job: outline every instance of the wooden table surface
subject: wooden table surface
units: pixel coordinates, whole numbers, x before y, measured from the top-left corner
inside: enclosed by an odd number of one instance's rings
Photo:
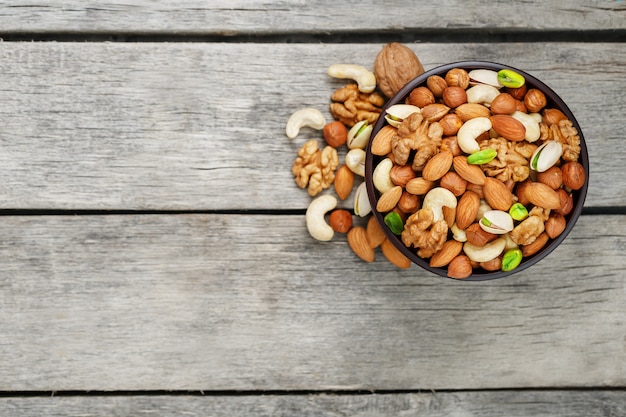
[[[626,190],[624,176],[626,117],[626,2],[619,0],[578,1],[344,1],[118,1],[89,4],[78,0],[41,2],[0,0],[0,211],[0,415],[41,416],[179,416],[626,416],[626,258]],[[298,148],[321,133],[307,128],[293,141],[284,136],[285,122],[294,110],[308,106],[319,108],[328,117],[329,95],[345,82],[328,77],[326,68],[333,63],[356,63],[370,68],[384,43],[402,41],[418,55],[426,69],[457,60],[491,60],[521,68],[546,82],[568,103],[582,127],[590,154],[590,184],[583,214],[565,242],[544,261],[509,278],[481,283],[446,280],[416,267],[399,271],[379,253],[370,265],[353,255],[342,234],[325,244],[310,238],[303,215],[312,198],[295,185],[290,169]],[[352,196],[341,205],[352,208]]]

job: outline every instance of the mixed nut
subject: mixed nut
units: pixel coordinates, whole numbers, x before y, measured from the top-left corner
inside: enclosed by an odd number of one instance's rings
[[[297,184],[313,197],[332,184],[338,197],[343,200],[351,194],[358,176],[364,177],[367,145],[374,156],[372,180],[377,195],[375,207],[371,207],[364,182],[357,186],[354,198],[354,215],[365,218],[375,209],[384,220],[381,226],[372,215],[365,226],[353,225],[351,212],[336,208],[338,199],[329,194],[316,197],[307,211],[307,226],[312,236],[319,240],[331,240],[334,232],[347,233],[348,244],[362,260],[374,261],[374,250],[379,247],[387,259],[398,267],[408,268],[412,263],[381,230],[385,226],[410,250],[434,268],[445,268],[449,277],[461,279],[476,273],[513,270],[565,230],[568,216],[574,205],[572,192],[583,188],[587,174],[580,160],[580,137],[571,120],[561,111],[553,107],[542,91],[526,84],[524,76],[512,70],[452,68],[440,75],[433,75],[411,91],[402,102],[381,111],[385,101],[424,70],[412,50],[393,42],[385,46],[376,58],[375,74],[358,65],[332,65],[328,75],[358,81],[339,89],[331,97],[330,109],[335,121],[326,124],[315,110],[307,109],[289,119],[286,135],[294,138],[301,126],[309,126],[322,131],[327,145],[323,150],[309,140],[301,149],[292,169]],[[385,117],[385,125],[372,138],[372,128],[378,117]],[[339,163],[336,148],[347,145],[344,164]],[[382,95],[376,91],[376,80]]]

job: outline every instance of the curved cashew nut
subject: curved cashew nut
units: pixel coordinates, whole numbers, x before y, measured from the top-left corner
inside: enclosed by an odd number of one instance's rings
[[[525,136],[525,140],[532,143],[538,140],[541,134],[540,130],[539,123],[535,118],[535,116],[518,111],[517,111],[511,115],[511,116],[522,123],[526,130]]]
[[[356,148],[351,150],[346,154],[345,159],[345,163],[347,167],[357,175],[364,177],[365,175],[365,166],[366,152],[362,149]]]
[[[455,222],[451,228],[452,229],[450,229],[453,235],[453,239],[460,242],[466,242],[467,240],[466,232],[464,229],[460,229]]]
[[[334,235],[334,232],[332,228],[326,221],[324,217],[327,212],[333,209],[337,206],[337,200],[333,195],[325,194],[313,200],[308,207],[305,215],[307,228],[312,237],[320,241],[328,241],[332,239]]]
[[[354,206],[354,210],[355,214],[361,217],[367,216],[372,210],[369,200],[366,187],[366,183],[362,182],[357,189],[355,193]]]
[[[468,154],[471,154],[480,150],[480,147],[476,139],[480,135],[484,132],[489,130],[492,128],[492,124],[489,118],[485,117],[476,117],[465,122],[457,132],[457,142],[462,151]]]
[[[506,238],[499,238],[488,243],[483,246],[478,246],[474,245],[469,242],[465,242],[463,246],[463,250],[470,259],[475,262],[486,262],[492,260],[498,256],[503,252],[506,245]]]
[[[373,182],[375,187],[379,192],[383,193],[388,190],[394,187],[395,185],[391,180],[390,172],[393,167],[393,161],[389,158],[384,158],[376,167],[373,172]]]
[[[496,96],[500,94],[500,91],[495,87],[491,85],[483,84],[479,84],[469,88],[466,92],[467,96],[468,103],[473,103],[490,104]]]
[[[442,207],[445,206],[451,208],[456,208],[457,204],[457,199],[451,191],[442,187],[436,187],[429,191],[425,196],[422,203],[422,208],[430,208],[433,213],[433,223],[444,219],[444,216]]]
[[[290,139],[294,139],[299,133],[300,128],[307,126],[318,130],[322,129],[326,124],[325,116],[317,109],[308,107],[310,108],[303,108],[296,111],[290,116],[286,125],[286,134]]]
[[[375,76],[372,72],[361,66],[353,64],[333,64],[328,69],[328,75],[337,78],[347,78],[352,79],[357,82],[359,90],[364,93],[372,93],[376,87],[376,80]]]

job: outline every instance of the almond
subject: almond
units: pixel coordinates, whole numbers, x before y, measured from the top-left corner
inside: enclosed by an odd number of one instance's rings
[[[526,129],[524,125],[518,120],[509,115],[500,114],[492,116],[490,118],[493,130],[497,132],[501,136],[512,141],[521,141],[525,139]]]
[[[381,248],[383,255],[387,258],[389,262],[398,267],[404,269],[408,269],[411,265],[411,260],[404,255],[392,242],[387,239],[381,243]]]
[[[523,256],[526,257],[533,255],[543,248],[549,239],[548,235],[544,230],[532,243],[525,245],[521,246]]]
[[[484,173],[479,166],[469,164],[465,156],[460,155],[453,158],[453,162],[454,170],[464,179],[470,183],[480,185],[484,185],[486,177]]]
[[[449,151],[443,151],[433,156],[426,164],[422,172],[422,177],[429,181],[436,181],[440,179],[443,175],[449,171],[452,165],[453,159],[453,154]]]
[[[371,148],[371,152],[375,155],[382,156],[386,155],[392,151],[391,140],[396,133],[396,128],[389,125],[385,125],[376,135],[372,140]]]
[[[341,200],[345,200],[350,194],[353,188],[354,182],[354,175],[353,171],[349,169],[346,165],[341,165],[337,170],[335,175],[334,184],[335,190],[337,195]]]
[[[374,216],[371,216],[368,221],[366,230],[368,242],[371,248],[375,248],[381,245],[386,238],[386,236],[383,230],[378,222]]]
[[[382,213],[390,211],[396,206],[402,194],[403,190],[401,186],[394,186],[383,193],[380,197],[377,203],[376,210]]]
[[[561,200],[559,194],[548,185],[538,182],[529,182],[527,186],[525,186],[524,191],[525,196],[531,204],[547,209],[557,209],[561,208]]]
[[[347,234],[347,240],[350,247],[357,256],[363,260],[367,262],[374,262],[374,249],[370,246],[368,241],[366,229],[361,226],[353,226]]]
[[[434,187],[435,182],[427,180],[421,177],[418,177],[411,180],[407,183],[405,187],[406,191],[412,194],[419,195],[424,195]]]
[[[426,106],[421,109],[421,113],[424,119],[430,122],[434,122],[440,120],[449,112],[450,108],[443,104],[439,103],[434,103]]]
[[[449,264],[447,273],[448,277],[452,278],[461,279],[469,277],[472,273],[473,269],[470,259],[465,255],[458,255]]]
[[[455,240],[447,240],[444,244],[441,250],[440,250],[431,257],[430,262],[430,267],[442,267],[448,265],[454,258],[460,254],[463,247],[463,243]]]
[[[455,109],[455,114],[460,118],[463,123],[471,119],[478,117],[487,117],[491,116],[490,109],[483,105],[478,103],[465,103]]]
[[[456,224],[459,229],[465,229],[475,221],[480,205],[480,199],[479,195],[471,191],[466,191],[460,199],[457,205]]]
[[[513,202],[513,196],[511,192],[503,182],[495,178],[487,177],[483,186],[483,191],[485,199],[491,208],[498,210],[508,211]]]
[[[497,235],[486,231],[480,227],[479,223],[472,223],[466,230],[467,241],[472,244],[479,247],[483,247],[483,246],[499,237]]]

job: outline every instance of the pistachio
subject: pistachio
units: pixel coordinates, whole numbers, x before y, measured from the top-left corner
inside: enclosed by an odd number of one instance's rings
[[[345,159],[345,165],[352,171],[357,175],[364,177],[365,175],[365,160],[366,154],[363,149],[352,149],[346,154]]]
[[[523,256],[522,251],[516,248],[517,249],[511,249],[506,252],[505,253],[502,259],[502,264],[501,269],[504,273],[512,270],[518,267],[522,260]]]
[[[520,221],[524,220],[528,215],[528,211],[524,205],[518,202],[519,203],[515,203],[509,208],[509,213],[513,220]]]
[[[396,104],[389,107],[386,111],[385,119],[390,125],[394,127],[398,127],[404,119],[414,113],[421,113],[421,109],[417,106],[405,104]]]
[[[519,88],[525,84],[525,78],[520,74],[515,71],[508,69],[503,69],[498,72],[497,77],[500,84],[508,88]]]
[[[386,214],[384,218],[384,222],[391,231],[393,233],[396,235],[400,235],[404,228],[404,224],[400,214],[394,211],[392,211]]]
[[[467,161],[469,164],[480,165],[485,164],[493,160],[497,155],[497,151],[491,148],[486,148],[482,150],[473,153],[467,157]]]
[[[470,85],[485,84],[493,86],[497,88],[501,88],[502,86],[498,79],[498,74],[495,70],[481,69],[476,69],[469,72],[470,81]]]
[[[366,217],[370,213],[372,209],[369,200],[366,188],[366,183],[362,182],[356,191],[354,201],[354,210],[355,214],[361,217]]]
[[[347,147],[350,149],[364,149],[367,145],[370,139],[373,127],[366,119],[357,123],[348,131],[347,140]]]
[[[560,160],[563,150],[561,143],[554,140],[550,140],[539,146],[532,156],[530,164],[530,168],[538,172],[544,172],[553,166]]]
[[[499,210],[490,210],[485,212],[479,223],[480,227],[484,230],[490,233],[495,234],[504,234],[512,231],[514,227],[513,223],[513,219],[509,213]]]

